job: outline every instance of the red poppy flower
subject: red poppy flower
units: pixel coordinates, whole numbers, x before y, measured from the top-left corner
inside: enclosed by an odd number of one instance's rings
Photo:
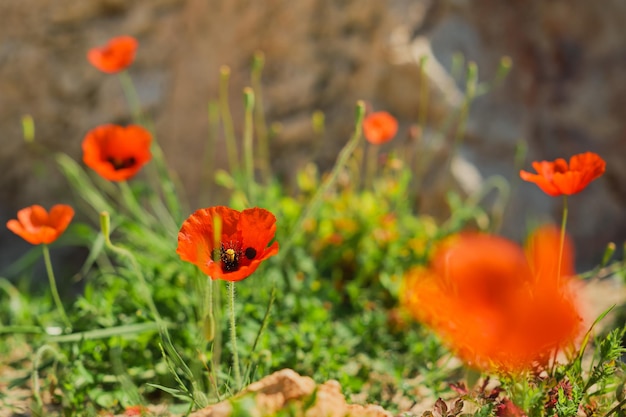
[[[45,244],[49,244],[55,241],[66,229],[74,216],[74,212],[73,208],[67,205],[60,204],[52,207],[49,213],[41,206],[35,205],[19,210],[17,214],[17,220],[12,219],[7,222],[7,228],[28,242],[34,245]]]
[[[398,128],[398,122],[392,115],[387,112],[382,111],[380,112],[375,112],[368,115],[363,122],[363,129],[365,137],[369,142],[375,145],[379,145],[388,142],[396,135]]]
[[[136,175],[143,165],[147,163],[151,158],[150,146],[152,138],[149,132],[141,126],[131,125],[125,127],[110,124],[100,126],[88,132],[82,143],[84,163],[104,178],[111,181],[119,181],[126,180]]]
[[[523,170],[520,171],[520,176],[523,180],[536,183],[546,194],[553,196],[568,195],[575,194],[583,190],[592,181],[600,177],[605,172],[605,161],[597,154],[590,152],[580,154],[570,157],[569,165],[564,159],[559,158],[552,162],[548,161],[533,162],[532,164],[537,174],[530,173]]]
[[[100,71],[111,74],[119,72],[127,68],[133,62],[138,44],[137,40],[130,36],[120,36],[111,39],[103,46],[90,49],[87,54],[88,61]]]
[[[558,268],[560,241],[559,229],[546,227],[538,230],[530,239],[525,253],[518,245],[499,237],[477,234],[462,235],[435,252],[431,267],[410,271],[405,280],[402,301],[412,315],[434,329],[457,354],[471,366],[485,370],[500,370],[515,372],[528,368],[536,362],[545,362],[554,350],[573,342],[582,329],[581,317],[570,279],[573,269],[573,257],[569,240],[564,247],[561,268]]]
[[[209,208],[197,210],[184,222],[178,236],[178,245],[177,252],[182,259],[197,265],[202,271],[213,279],[220,279],[228,281],[239,281],[245,279],[255,271],[262,261],[278,253],[279,247],[277,241],[268,247],[269,242],[274,238],[276,227],[276,217],[266,209],[256,208],[247,209],[240,212],[223,206],[217,206]],[[215,228],[215,218],[221,219],[221,234],[216,245]]]

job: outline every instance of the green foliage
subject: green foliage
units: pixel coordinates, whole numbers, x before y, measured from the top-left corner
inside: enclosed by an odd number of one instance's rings
[[[580,411],[589,416],[596,415],[601,411],[607,411],[623,402],[625,373],[625,365],[621,360],[626,350],[621,344],[621,339],[626,331],[626,327],[619,329],[614,329],[606,337],[598,337],[592,341],[595,348],[588,364],[581,366],[576,356],[564,364],[559,364],[547,377],[541,373],[525,375],[521,380],[508,380],[503,378],[502,382],[508,396],[525,411],[529,417],[540,417],[556,415],[560,417],[577,415]]]
[[[476,416],[492,416],[505,399],[510,399],[530,416],[572,416],[583,410],[609,410],[624,403],[623,327],[595,341],[592,361],[585,369],[582,352],[549,372],[525,375],[521,379],[501,374],[498,388],[487,388],[488,377],[477,384],[478,376],[453,392],[449,384],[459,381],[462,369],[432,333],[405,317],[398,307],[402,276],[410,267],[427,264],[433,245],[469,225],[483,229],[497,228],[499,213],[490,213],[479,201],[494,188],[505,201],[509,191],[498,178],[489,181],[479,193],[468,198],[448,192],[449,216],[443,223],[416,211],[413,192],[416,179],[410,163],[398,155],[389,155],[383,163],[364,160],[365,147],[360,134],[364,108],[357,104],[355,129],[330,173],[322,174],[312,162],[297,173],[297,189],[289,190],[270,173],[266,145],[272,134],[255,105],[254,93],[260,91],[259,74],[253,76],[253,89],[247,89],[244,154],[238,155],[226,96],[229,71],[222,69],[220,104],[211,107],[211,122],[225,125],[230,171],[217,171],[215,181],[230,192],[230,206],[237,209],[254,206],[270,209],[278,219],[276,237],[281,247],[278,255],[264,262],[254,275],[237,284],[238,351],[245,384],[288,367],[319,382],[337,379],[348,399],[352,394],[393,411],[400,411],[398,398],[422,400],[424,386],[431,398],[439,398],[429,415],[459,416],[470,403]],[[102,410],[118,412],[129,406],[160,402],[185,412],[229,398],[235,416],[251,416],[253,396],[233,397],[237,390],[232,362],[233,347],[228,341],[226,287],[220,280],[210,284],[195,266],[181,261],[176,252],[178,231],[187,210],[179,199],[157,143],[153,147],[154,162],[146,167],[144,176],[130,183],[107,183],[64,154],[55,158],[77,197],[85,223],[76,222],[56,244],[86,247],[88,255],[78,275],[85,287],[66,309],[72,325],[72,333],[60,334],[60,319],[48,294],[37,294],[0,277],[0,334],[13,336],[12,343],[0,346],[3,355],[28,345],[35,353],[32,365],[22,357],[6,365],[23,370],[13,380],[14,386],[31,379],[35,411],[45,412],[44,391],[66,416],[93,415]],[[474,64],[467,76],[469,94],[461,112],[466,116],[470,100],[484,92]],[[16,262],[15,271],[29,271],[41,252],[35,249]],[[255,126],[266,160],[254,161],[251,137]],[[324,134],[323,115],[314,115],[316,134]],[[292,404],[276,416],[301,415]],[[364,166],[377,175],[362,179]],[[313,405],[316,396],[304,400],[304,409]],[[255,71],[261,71],[262,57],[256,56]],[[455,148],[462,135],[460,129],[455,135]],[[140,108],[131,112],[143,120]]]

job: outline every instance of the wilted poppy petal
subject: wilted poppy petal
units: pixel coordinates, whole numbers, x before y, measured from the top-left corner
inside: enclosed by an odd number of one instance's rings
[[[87,54],[88,61],[95,67],[101,71],[107,73],[116,73],[121,71],[130,66],[134,59],[138,43],[136,39],[130,36],[119,36],[111,39],[103,46],[90,49]]]

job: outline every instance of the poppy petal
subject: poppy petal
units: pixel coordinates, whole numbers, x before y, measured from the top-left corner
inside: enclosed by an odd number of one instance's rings
[[[206,274],[212,276],[209,269],[209,264],[213,262],[214,236],[214,220],[215,210],[205,209],[200,209],[193,213],[183,224],[178,235],[178,241],[177,254],[184,260],[195,264]]]
[[[567,195],[575,194],[585,189],[590,182],[600,177],[605,172],[605,161],[597,154],[591,152],[575,155],[570,158],[569,165],[565,160],[560,158],[552,162],[547,161],[533,162],[532,165],[538,174],[532,174],[525,171],[520,171],[520,177],[526,181],[533,182],[537,185],[547,194],[552,196]]]
[[[560,233],[555,227],[539,228],[530,238],[525,252],[518,245],[496,236],[468,234],[453,240],[436,250],[430,267],[410,271],[404,279],[402,302],[413,316],[433,328],[454,351],[470,365],[480,369],[516,372],[546,360],[550,352],[574,341],[582,330],[580,310],[571,281],[565,274],[573,273],[573,256],[569,243],[565,244],[559,278],[558,264],[560,245]]]
[[[28,242],[32,244],[38,244],[38,239],[31,233],[27,231],[20,221],[12,219],[7,222],[6,226],[9,230],[21,237]]]
[[[56,205],[51,208],[49,215],[49,219],[50,225],[54,227],[59,230],[65,230],[68,226],[73,218],[75,213],[73,208],[69,206],[65,205]]]
[[[111,39],[103,46],[90,49],[87,54],[87,59],[94,67],[103,72],[111,74],[119,72],[131,65],[134,59],[138,43],[136,39],[130,36],[120,36]]]
[[[221,220],[221,232],[222,236],[227,237],[231,237],[234,239],[239,239],[239,224],[241,216],[240,212],[237,211],[225,206],[218,206],[207,209],[209,214],[212,218],[219,217]]]
[[[209,208],[197,210],[184,222],[179,233],[177,253],[183,260],[196,264],[202,271],[213,279],[221,279],[229,281],[239,281],[245,279],[255,271],[262,261],[278,252],[278,243],[274,242],[268,249],[267,245],[274,238],[276,217],[266,210],[257,208],[249,209],[240,212],[224,206],[217,206]],[[220,235],[216,237],[220,242],[216,242],[215,225],[218,216],[221,224]]]
[[[17,211],[18,220],[12,219],[7,222],[7,228],[28,242],[35,245],[52,243],[66,230],[74,215],[74,211],[70,206],[64,205],[56,205],[51,209],[50,214],[40,205],[34,205]]]
[[[398,128],[398,122],[392,115],[384,111],[379,112],[374,112],[367,116],[363,122],[363,130],[365,138],[372,144],[379,145],[389,141],[396,135]]]
[[[250,247],[255,249],[258,257],[264,252],[267,246],[274,237],[276,230],[276,219],[274,215],[268,211],[260,208],[247,209],[242,211],[239,227],[242,232],[243,244],[243,249]]]
[[[526,172],[528,171],[520,170],[520,177],[526,181],[535,183],[542,191],[551,196],[556,196],[560,195],[560,190],[543,176]]]
[[[539,228],[530,236],[526,245],[525,252],[534,275],[536,279],[545,282],[555,282],[559,280],[558,271],[559,271],[558,262],[561,242],[561,236],[560,229],[553,226],[544,226]],[[565,235],[560,272],[561,276],[574,276],[574,261],[573,246],[571,240]]]
[[[107,124],[95,128],[88,132],[83,141],[82,146],[84,163],[104,178],[110,181],[121,181],[129,179],[136,175],[139,171],[151,158],[150,146],[152,139],[150,134],[145,128],[135,125],[125,127]]]
[[[587,184],[601,176],[605,171],[606,165],[605,161],[596,154],[591,152],[586,152],[586,153],[575,155],[570,159],[570,169],[577,171],[582,173],[581,183]]]

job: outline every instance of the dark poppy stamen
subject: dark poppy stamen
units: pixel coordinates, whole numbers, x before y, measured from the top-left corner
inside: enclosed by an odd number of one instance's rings
[[[223,271],[228,272],[235,271],[239,269],[239,259],[241,254],[239,250],[232,248],[227,248],[222,245],[219,254],[219,258],[221,261]]]
[[[113,167],[115,171],[116,171],[134,166],[136,164],[136,160],[134,157],[124,158],[120,158],[111,157],[107,158],[107,160]]]
[[[256,249],[255,249],[251,247],[247,247],[245,251],[245,257],[250,260],[251,260],[255,258],[257,253]]]

